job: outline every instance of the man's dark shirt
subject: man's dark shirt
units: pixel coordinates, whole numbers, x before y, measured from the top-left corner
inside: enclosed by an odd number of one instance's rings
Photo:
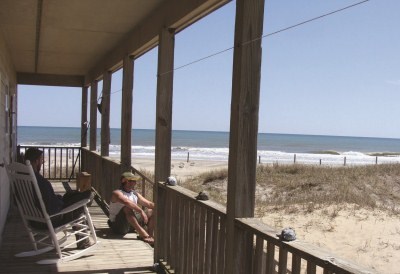
[[[42,198],[47,210],[48,214],[51,215],[57,213],[61,211],[64,205],[63,199],[60,195],[56,195],[52,186],[50,182],[46,179],[39,173],[35,172],[35,175],[41,192]]]

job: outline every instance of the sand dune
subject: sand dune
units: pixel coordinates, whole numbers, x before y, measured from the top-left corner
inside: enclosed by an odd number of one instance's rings
[[[263,212],[263,222],[280,230],[285,227],[291,227],[295,229],[298,238],[329,250],[340,257],[350,260],[374,270],[378,273],[400,274],[400,219],[398,215],[391,215],[387,212],[377,210],[371,211],[363,209],[358,209],[352,205],[344,205],[342,206],[332,206],[306,213],[301,211],[290,214],[282,210],[271,209]],[[201,173],[215,169],[227,168],[227,162],[197,161],[190,162],[178,161],[172,161],[171,174],[181,181],[188,179]],[[150,159],[133,159],[133,167],[154,172],[154,161]]]

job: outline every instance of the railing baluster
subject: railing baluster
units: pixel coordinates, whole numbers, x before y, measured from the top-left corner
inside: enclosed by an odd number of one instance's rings
[[[25,154],[27,149],[34,147],[39,149],[43,152],[44,162],[42,165],[42,172],[43,176],[47,179],[53,180],[72,179],[76,179],[76,173],[79,173],[81,169],[80,156],[81,147],[62,147],[40,146],[36,146],[28,145],[30,146],[19,145],[19,152]]]
[[[52,156],[51,158],[50,148],[48,148],[48,162],[47,160],[48,164],[48,168],[47,173],[48,171],[48,177],[49,179],[52,178],[51,175],[51,162]]]
[[[219,262],[217,272],[223,274],[225,270],[225,262],[226,242],[226,223],[224,218],[222,217],[220,217],[220,222],[219,237],[219,241],[218,254]]]
[[[315,274],[316,272],[316,267],[315,263],[311,262],[312,261],[307,261],[307,274]]]
[[[212,242],[211,259],[212,257],[211,266],[211,273],[213,274],[217,273],[217,264],[218,258],[217,254],[219,246],[218,248],[218,244],[219,238],[218,232],[219,226],[219,218],[217,214],[215,214],[213,215],[212,238],[213,238]]]
[[[183,271],[183,264],[184,260],[183,251],[184,244],[183,246],[184,240],[184,206],[183,199],[182,197],[178,197],[178,207],[177,209],[179,213],[178,218],[178,230],[179,232],[177,236],[178,243],[177,254],[177,260],[176,269],[177,273],[182,273]]]
[[[57,148],[55,148],[54,151],[54,178],[58,178],[55,176],[57,176],[57,172],[56,168],[57,164]]]
[[[206,233],[206,209],[203,207],[201,207],[200,214],[200,224],[199,251],[199,272],[197,273],[204,273],[205,255],[205,251],[206,247],[205,242],[206,236],[205,231]]]
[[[264,241],[260,236],[256,236],[256,245],[254,259],[254,269],[255,269],[254,273],[262,273],[262,267],[263,259],[262,261],[263,255],[263,251]]]
[[[185,257],[184,250],[185,232],[186,228],[185,227],[185,213],[186,211],[185,200],[184,198],[180,198],[180,217],[179,215],[180,221],[180,232],[179,236],[180,240],[179,251],[179,255],[180,265],[179,263],[180,268],[178,272],[184,272],[184,267]]]
[[[69,173],[69,169],[70,153],[69,148],[66,148],[66,164],[65,173],[65,177],[67,178]]]
[[[211,263],[212,259],[211,255],[212,243],[213,240],[212,235],[212,220],[213,220],[211,211],[208,211],[207,214],[206,233],[206,241],[205,260],[205,273],[211,273]]]
[[[301,257],[297,256],[297,255],[292,253],[292,274],[300,274],[301,266]]]
[[[165,230],[164,240],[165,242],[164,246],[164,250],[163,252],[165,255],[164,259],[167,261],[170,261],[171,249],[171,244],[170,238],[171,232],[173,229],[171,227],[171,218],[172,212],[171,195],[166,194],[166,196],[165,201],[166,199],[165,208],[165,216],[164,220],[165,224],[164,230]],[[164,192],[168,192],[168,188],[167,190]]]
[[[275,246],[272,242],[268,241],[267,244],[267,254],[266,269],[266,273],[275,273],[275,258],[274,260],[275,254]]]
[[[171,190],[167,195],[171,195],[171,231],[172,229],[171,236],[170,252],[171,256],[169,261],[172,267],[174,268],[176,267],[177,253],[178,252],[177,247],[177,237],[179,234],[179,225],[178,214],[179,216],[178,207],[178,203],[176,195],[175,196]]]
[[[62,173],[63,167],[62,169],[63,165],[63,148],[60,148],[60,167],[59,178],[62,178]]]
[[[199,250],[200,228],[200,213],[201,208],[198,204],[194,204],[194,233],[193,252],[194,252],[193,257],[193,273],[199,273]]]
[[[188,254],[187,252],[188,260],[188,269],[187,273],[190,274],[194,273],[193,272],[193,261],[194,241],[194,204],[195,203],[191,202],[189,204],[189,211],[188,222],[189,220],[188,227]]]
[[[287,254],[288,252],[286,248],[282,246],[280,246],[279,251],[279,264],[278,273],[281,274],[286,274],[287,270]]]

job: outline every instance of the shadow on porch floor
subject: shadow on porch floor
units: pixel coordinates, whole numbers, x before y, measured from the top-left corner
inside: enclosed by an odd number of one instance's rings
[[[153,248],[149,245],[136,239],[136,233],[130,233],[122,238],[113,234],[109,229],[107,223],[107,218],[97,204],[94,201],[89,209],[100,243],[99,247],[88,256],[79,258],[73,261],[51,265],[39,265],[35,263],[43,255],[27,258],[15,258],[14,254],[31,249],[31,245],[16,207],[12,205],[9,214],[4,230],[0,250],[0,273],[88,273],[152,273],[153,259]],[[63,183],[57,182],[52,184],[56,192],[64,192]],[[76,185],[71,182],[71,186]]]

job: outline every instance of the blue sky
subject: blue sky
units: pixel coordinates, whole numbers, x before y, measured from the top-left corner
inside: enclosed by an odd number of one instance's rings
[[[262,60],[259,132],[400,138],[400,128],[397,120],[400,115],[400,37],[398,33],[400,0],[372,0],[355,7],[262,39],[263,56]],[[233,52],[230,50],[174,71],[173,129],[196,130],[229,131]],[[81,88],[71,88],[20,86],[18,102],[19,112],[18,125],[80,127]],[[232,2],[175,35],[175,69],[233,46],[235,2]],[[333,1],[307,0],[267,0],[265,4],[264,35],[358,2],[347,0]],[[155,128],[157,56],[156,48],[134,61],[133,128]],[[110,126],[114,128],[120,128],[121,71],[113,73]],[[103,85],[100,81],[98,90],[100,96]],[[98,128],[102,117],[98,115]],[[31,109],[38,104],[40,108]]]

